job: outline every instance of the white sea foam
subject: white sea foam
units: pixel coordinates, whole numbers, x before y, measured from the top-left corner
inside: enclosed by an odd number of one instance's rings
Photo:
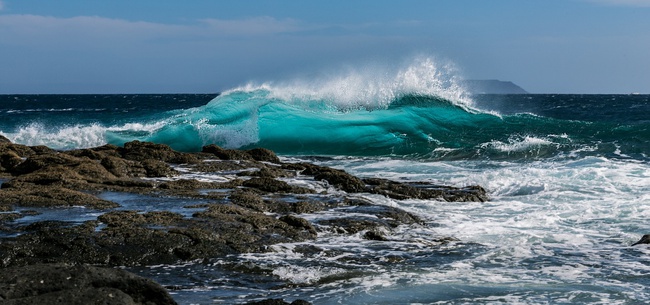
[[[98,124],[93,124],[84,126],[78,125],[60,128],[55,130],[52,130],[38,123],[33,123],[21,128],[16,133],[7,133],[7,137],[13,142],[28,145],[45,145],[57,149],[66,149],[98,146],[105,144],[104,133],[106,128]]]
[[[524,136],[522,137],[509,137],[508,142],[504,142],[496,140],[486,143],[479,145],[483,148],[488,148],[497,150],[503,152],[517,152],[528,151],[534,148],[540,148],[544,146],[550,145],[554,144],[550,140],[542,138],[530,136]]]
[[[288,266],[281,266],[274,269],[272,273],[277,276],[284,280],[288,281],[295,284],[313,284],[317,282],[321,279],[325,277],[345,272],[345,270],[340,268],[309,267],[292,266],[290,265]]]
[[[76,125],[53,127],[48,127],[38,123],[33,123],[19,128],[16,132],[3,134],[13,142],[31,146],[40,145],[44,145],[56,149],[65,149],[86,148],[100,146],[107,143],[107,131],[117,135],[124,134],[144,136],[151,134],[163,127],[168,123],[164,121],[160,121],[148,124],[136,123],[129,123],[117,126],[104,126],[100,124]]]
[[[351,68],[344,68],[336,72],[314,77],[302,77],[291,81],[270,82],[259,84],[249,84],[224,92],[224,96],[236,92],[247,92],[262,90],[270,92],[270,98],[275,98],[287,101],[326,101],[340,109],[359,108],[373,109],[384,108],[399,97],[406,95],[424,95],[441,97],[467,109],[473,108],[473,103],[467,92],[461,84],[458,69],[451,63],[429,57],[417,57],[398,68],[379,65],[369,65]]]
[[[413,302],[436,303],[432,295],[449,293],[449,289],[468,289],[478,291],[488,286],[501,291],[511,291],[500,300],[514,300],[526,304],[552,299],[583,303],[592,300],[615,303],[623,297],[606,293],[609,287],[629,297],[647,300],[650,294],[644,292],[643,283],[627,280],[650,274],[650,262],[645,258],[650,248],[641,246],[629,248],[631,244],[650,231],[650,227],[645,220],[650,216],[650,168],[645,162],[610,160],[599,156],[573,160],[569,159],[548,160],[523,164],[504,162],[429,162],[385,159],[379,160],[342,158],[321,163],[343,168],[354,174],[362,176],[377,176],[405,181],[439,181],[458,186],[478,184],[489,189],[492,201],[483,203],[449,203],[424,200],[387,201],[422,216],[428,223],[435,224],[431,233],[459,238],[460,242],[452,244],[452,249],[462,249],[475,244],[483,247],[471,251],[475,254],[415,272],[406,270],[377,273],[349,280],[358,288],[349,290],[347,301],[383,296],[390,299],[392,289],[411,295]],[[455,298],[450,303],[468,302],[489,303],[494,302],[494,297],[484,297],[477,293],[477,297]],[[410,228],[414,240],[427,234]],[[570,287],[575,293],[557,290],[558,285]],[[395,240],[409,240],[406,235],[396,234]]]

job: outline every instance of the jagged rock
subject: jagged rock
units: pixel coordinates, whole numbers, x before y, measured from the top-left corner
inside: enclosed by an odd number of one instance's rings
[[[128,177],[147,177],[147,170],[143,167],[141,163],[136,161],[123,159],[124,158],[113,156],[106,156],[101,159],[100,164],[110,172],[117,177],[123,178]]]
[[[155,160],[178,164],[193,163],[197,163],[200,161],[196,156],[175,151],[171,149],[168,145],[151,143],[152,142],[141,142],[136,140],[134,141],[125,143],[123,148],[119,150],[123,158],[136,161]]]
[[[388,241],[388,237],[387,239],[383,234],[379,232],[374,230],[369,230],[371,231],[367,231],[364,235],[364,239],[370,240],[381,241]]]
[[[65,188],[49,186],[33,186],[5,189],[3,183],[3,187],[0,191],[0,204],[21,206],[28,207],[60,207],[83,206],[98,209],[105,209],[118,207],[119,205],[113,202],[101,199],[89,194]]]
[[[53,150],[43,146],[36,146],[30,147],[25,145],[9,143],[0,143],[0,155],[8,152],[12,152],[16,154],[22,158],[26,158],[35,154],[53,152]]]
[[[74,167],[80,164],[85,161],[89,161],[90,159],[84,159],[72,156],[65,154],[57,153],[52,154],[41,154],[35,155],[28,157],[25,161],[18,165],[12,170],[12,174],[17,175],[23,175],[31,173],[51,166],[60,165],[68,167]]]
[[[129,304],[158,305],[177,304],[163,287],[152,281],[120,269],[103,268],[84,265],[38,264],[29,266],[5,268],[0,273],[0,302],[7,305],[48,304],[71,304],[75,305],[96,304],[106,304],[125,305]]]
[[[267,192],[278,193],[288,193],[303,194],[314,193],[314,191],[310,189],[296,186],[292,186],[285,182],[271,178],[261,177],[255,177],[248,180],[243,183],[243,186],[254,188]]]
[[[422,184],[418,187],[385,179],[377,178],[367,178],[362,181],[368,185],[367,190],[372,193],[384,195],[391,198],[400,200],[409,199],[435,199],[453,202],[460,201],[487,201],[487,193],[481,186],[473,186],[462,188],[457,188],[445,186],[428,185]]]
[[[635,243],[630,246],[634,246],[640,244],[650,244],[650,234],[645,234],[647,235],[643,235],[641,239]]]
[[[316,222],[319,225],[329,227],[336,232],[346,234],[355,234],[364,231],[369,231],[378,232],[383,230],[388,231],[402,224],[410,224],[414,225],[423,224],[422,220],[417,216],[395,207],[369,205],[362,205],[349,208],[347,212],[357,216],[334,218],[320,220]]]
[[[164,145],[134,141],[125,144],[123,148],[111,145],[58,153],[46,147],[30,147],[8,143],[0,143],[0,166],[13,176],[3,182],[0,189],[0,211],[11,212],[15,206],[64,207],[79,205],[97,209],[115,208],[117,204],[96,198],[93,194],[106,190],[148,194],[152,196],[177,196],[208,199],[192,207],[203,210],[195,213],[190,217],[168,211],[108,211],[95,220],[79,224],[62,221],[43,221],[24,226],[14,220],[25,215],[16,213],[2,213],[0,229],[13,235],[0,240],[0,266],[21,266],[40,263],[56,263],[93,264],[107,266],[126,266],[176,263],[180,261],[216,258],[231,254],[269,251],[269,245],[309,240],[317,237],[317,231],[330,230],[347,234],[357,234],[367,239],[381,241],[396,227],[404,224],[418,226],[423,222],[416,216],[397,208],[375,205],[371,199],[356,195],[337,194],[299,195],[315,193],[311,189],[295,186],[276,178],[303,175],[326,181],[333,187],[349,193],[375,193],[398,199],[412,198],[450,200],[486,200],[485,190],[479,187],[454,188],[423,184],[404,184],[381,179],[360,179],[341,170],[306,163],[284,164],[270,151],[261,148],[244,151],[223,149],[215,145],[205,146],[202,153],[179,153]],[[169,163],[185,164],[178,169],[228,175],[223,183],[205,182],[192,179],[142,179],[178,175]],[[295,214],[312,213],[334,208],[340,213],[349,212],[348,216],[322,219],[315,224]],[[80,291],[79,295],[86,296],[108,292],[125,299],[130,296],[113,288],[100,287],[95,290]]]
[[[305,219],[291,215],[286,215],[281,217],[278,219],[290,225],[291,226],[301,229],[305,229],[315,237],[317,235],[316,230],[311,223]]]
[[[177,171],[173,170],[168,164],[159,160],[149,159],[141,162],[143,167],[146,171],[146,177],[171,177],[177,175]]]
[[[302,175],[313,175],[315,180],[325,180],[331,185],[350,193],[364,192],[366,189],[365,183],[359,178],[349,174],[345,171],[306,163],[298,163],[294,164],[288,164],[284,166],[285,169],[300,170]]]
[[[280,160],[274,152],[268,149],[262,148],[255,148],[250,150],[246,151],[247,154],[251,156],[254,160],[279,164],[282,162]]]
[[[243,189],[240,189],[233,192],[229,197],[230,201],[234,204],[256,211],[260,212],[264,212],[269,211],[268,207],[264,203],[264,201],[261,196],[252,191]]]
[[[189,190],[204,189],[217,189],[221,188],[222,184],[214,182],[209,182],[199,181],[195,179],[182,179],[180,180],[168,181],[160,184],[159,188],[164,189],[168,189],[172,190],[179,189]]]
[[[16,152],[12,151],[8,151],[1,154],[0,155],[0,171],[7,171],[11,172],[14,168],[23,162],[23,160]]]
[[[2,135],[0,135],[0,143],[12,143],[11,140]]]
[[[245,176],[258,177],[269,178],[288,177],[292,177],[296,176],[291,172],[288,172],[280,168],[272,167],[263,167],[258,170],[246,171],[241,172],[236,175],[241,176]]]
[[[125,266],[172,263],[193,259],[206,259],[234,253],[264,251],[268,245],[283,242],[295,242],[313,238],[315,231],[308,222],[294,216],[280,220],[268,215],[233,205],[212,204],[205,211],[196,213],[190,219],[168,211],[156,211],[145,213],[134,211],[112,211],[99,216],[98,221],[89,221],[77,226],[60,221],[45,221],[32,224],[23,228],[24,233],[16,237],[4,239],[0,246],[0,263],[6,266],[31,264],[41,262],[101,264],[111,266]],[[101,221],[105,226],[100,230],[96,230]]]
[[[216,156],[222,160],[254,160],[252,156],[245,151],[228,149],[224,149],[216,145],[212,144],[203,147],[201,152],[211,154]]]

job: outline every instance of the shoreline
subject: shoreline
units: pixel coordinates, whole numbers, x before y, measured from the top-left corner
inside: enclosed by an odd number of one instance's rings
[[[397,208],[376,204],[358,194],[373,194],[398,200],[411,199],[428,199],[444,201],[488,201],[486,191],[480,185],[461,188],[420,183],[408,184],[383,179],[355,177],[342,170],[302,162],[294,163],[283,162],[270,150],[259,148],[248,150],[231,150],[208,144],[198,153],[180,153],[165,145],[135,141],[127,143],[122,147],[111,145],[66,151],[58,151],[42,146],[25,146],[0,139],[0,232],[8,236],[0,239],[0,269],[5,270],[19,270],[45,264],[59,271],[82,266],[113,269],[122,266],[146,266],[208,260],[232,254],[267,252],[273,244],[314,240],[324,232],[345,235],[361,234],[366,240],[387,241],[386,233],[401,225],[426,226],[418,216]],[[135,194],[155,198],[185,198],[208,202],[177,208],[188,209],[187,215],[167,209],[148,211],[125,209],[115,202],[98,196],[107,192]],[[97,219],[76,223],[63,220],[51,220],[22,224],[16,220],[39,213],[31,209],[59,209],[79,206],[99,211]],[[11,294],[0,288],[0,300],[10,300],[16,304],[26,298],[50,297],[64,288],[39,294]],[[304,216],[344,207],[349,215],[333,219],[310,221]],[[218,181],[192,178],[185,172],[207,174],[218,177]],[[431,239],[432,244],[444,244],[454,238]],[[306,183],[289,183],[297,178]],[[360,217],[359,212],[373,217]],[[137,298],[137,293],[127,289],[131,293]]]

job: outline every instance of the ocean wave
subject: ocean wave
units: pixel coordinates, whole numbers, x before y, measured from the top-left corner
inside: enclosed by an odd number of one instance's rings
[[[453,67],[439,64],[430,58],[420,58],[401,68],[394,69],[382,68],[353,69],[333,75],[282,82],[251,84],[226,91],[202,106],[135,117],[115,123],[70,124],[63,126],[48,126],[38,123],[28,124],[4,135],[16,142],[31,145],[46,145],[61,149],[68,149],[95,146],[107,143],[121,145],[128,141],[137,140],[167,144],[180,151],[199,151],[203,145],[215,144],[228,148],[266,147],[284,155],[388,156],[392,157],[443,160],[480,159],[503,160],[525,160],[556,157],[577,158],[584,156],[602,156],[646,160],[650,145],[648,138],[650,123],[642,121],[626,124],[619,122],[570,120],[547,117],[526,111],[504,114],[481,110],[463,89]]]

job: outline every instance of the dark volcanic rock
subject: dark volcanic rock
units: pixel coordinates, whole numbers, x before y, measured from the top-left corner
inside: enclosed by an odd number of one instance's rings
[[[250,155],[254,160],[279,164],[282,162],[280,160],[274,152],[268,149],[262,148],[256,148],[246,151],[246,153]]]
[[[239,150],[225,149],[213,144],[202,147],[202,152],[210,154],[217,156],[220,160],[254,160],[252,156],[246,152]]]
[[[330,228],[335,232],[347,234],[355,234],[364,231],[373,231],[369,237],[373,237],[377,236],[378,230],[383,230],[390,231],[391,229],[403,224],[423,224],[422,220],[418,217],[399,208],[385,206],[367,205],[362,205],[349,208],[345,210],[355,216],[334,218],[320,220],[316,223],[321,226],[325,226]]]
[[[205,146],[202,153],[180,153],[165,145],[134,141],[121,148],[114,145],[60,152],[41,146],[30,147],[8,143],[0,143],[0,171],[4,179],[0,189],[0,229],[12,236],[0,239],[0,267],[14,267],[45,263],[60,264],[89,264],[107,266],[140,266],[176,263],[191,260],[207,260],[232,254],[270,251],[270,244],[300,242],[318,237],[316,232],[329,230],[343,234],[358,234],[368,240],[385,241],[392,230],[401,225],[422,226],[422,219],[398,208],[377,205],[369,198],[340,192],[317,194],[311,189],[292,185],[277,178],[302,176],[303,180],[327,181],[331,187],[350,193],[374,193],[398,199],[431,199],[452,201],[487,200],[486,191],[479,187],[455,188],[425,184],[405,184],[382,179],[360,179],[341,170],[305,163],[285,164],[271,151],[259,148],[244,151],[224,149],[214,145]],[[25,225],[14,220],[26,214],[13,212],[16,206],[47,207],[83,206],[98,209],[117,208],[115,203],[100,199],[93,195],[104,191],[112,191],[148,194],[151,198],[186,197],[203,199],[192,208],[201,209],[190,217],[168,211],[112,210],[99,216],[97,220],[75,223],[64,221],[43,221]],[[153,297],[142,299],[137,293],[116,284],[104,285],[105,279],[90,285],[79,282],[75,291],[54,285],[43,288],[35,280],[41,275],[25,271],[33,288],[30,293],[17,293],[10,296],[1,289],[18,289],[19,285],[0,286],[0,301],[9,304],[27,304],[31,302],[102,302],[106,304],[146,304],[144,300],[162,304]],[[205,182],[193,179],[149,179],[175,176],[186,169],[198,172],[225,176],[221,183]],[[318,212],[335,208],[335,216],[312,223],[298,214]],[[280,304],[288,304],[281,300],[265,300]],[[79,275],[95,270],[76,270]],[[172,164],[185,164],[176,171]],[[0,279],[6,274],[5,269],[0,271]],[[308,304],[302,300],[290,304]]]
[[[640,244],[650,244],[650,234],[645,234],[647,235],[643,235],[641,239],[635,243],[630,246],[634,246]]]
[[[0,171],[7,171],[11,172],[14,168],[23,162],[23,160],[16,152],[12,151],[8,151],[1,154],[0,155]]]
[[[107,304],[124,305],[131,304],[156,305],[177,304],[163,287],[152,281],[119,269],[102,268],[82,265],[73,266],[56,264],[39,264],[22,267],[12,267],[4,269],[0,273],[0,302],[7,305],[48,304]]]
[[[118,207],[119,205],[113,202],[100,199],[92,195],[82,192],[64,188],[48,186],[34,186],[32,187],[24,187],[7,189],[3,187],[0,191],[0,204],[7,205],[13,205],[29,207],[59,207],[82,206],[98,209],[105,209]]]
[[[4,136],[2,135],[0,135],[0,143],[11,143],[11,140],[10,140]]]
[[[191,218],[186,218],[179,214],[166,211],[157,211],[145,213],[134,211],[112,211],[102,215],[98,219],[106,226],[97,231],[98,221],[91,221],[72,226],[64,222],[37,222],[24,228],[25,233],[14,238],[6,238],[0,245],[0,263],[5,266],[23,265],[42,262],[63,263],[85,263],[115,266],[126,266],[169,263],[175,263],[182,260],[211,258],[234,253],[266,251],[266,246],[280,242],[294,242],[314,238],[315,230],[306,220],[293,216],[281,219],[233,205],[212,204],[205,211],[197,213]]]
[[[124,144],[124,147],[120,151],[123,157],[126,159],[138,161],[155,160],[178,164],[193,163],[198,163],[199,159],[195,155],[178,152],[173,150],[167,145],[148,142],[133,141]]]
[[[256,148],[245,151],[239,150],[225,149],[213,144],[202,147],[202,152],[210,154],[217,156],[220,160],[252,160],[280,164],[281,162],[277,155],[273,151],[263,148]]]
[[[286,193],[303,194],[314,193],[314,191],[310,189],[290,185],[286,182],[278,180],[271,178],[261,177],[257,177],[246,181],[243,184],[243,186],[254,188],[267,192],[278,193]]]
[[[146,177],[148,172],[140,162],[135,161],[131,160],[127,160],[120,157],[110,156],[105,157],[101,158],[101,165],[114,175],[121,178],[132,177]]]
[[[476,201],[483,202],[488,200],[487,193],[481,186],[471,186],[463,188],[459,188],[444,186],[440,186],[423,184],[417,187],[410,185],[385,179],[375,178],[367,178],[362,180],[368,185],[368,191],[372,193],[384,195],[391,198],[400,200],[407,199],[434,199],[452,202],[461,201]]]
[[[284,164],[285,169],[301,171],[301,175],[313,175],[315,180],[325,180],[331,185],[350,193],[364,192],[366,189],[365,183],[359,178],[349,174],[345,171],[316,165],[307,163],[298,163],[294,164]]]
[[[264,201],[262,197],[256,193],[250,190],[242,189],[238,189],[232,193],[229,197],[232,203],[255,211],[264,212],[268,211],[268,207],[264,203]]]

